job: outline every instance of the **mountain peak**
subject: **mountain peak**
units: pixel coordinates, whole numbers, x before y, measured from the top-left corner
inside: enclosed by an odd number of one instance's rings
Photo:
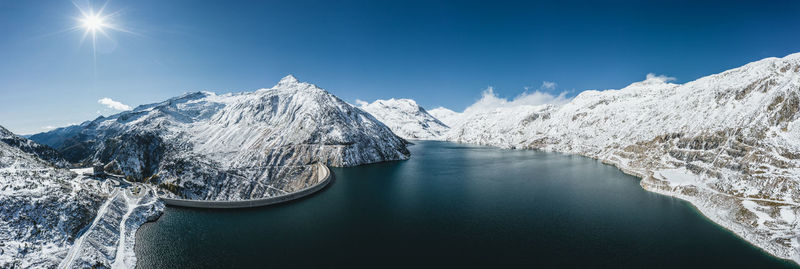
[[[289,74],[281,79],[279,82],[279,84],[292,84],[297,83],[299,82],[296,77],[292,76],[294,75]]]

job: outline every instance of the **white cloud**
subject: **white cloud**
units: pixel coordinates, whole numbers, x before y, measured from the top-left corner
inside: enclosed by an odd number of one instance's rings
[[[563,92],[556,96],[538,90],[530,93],[526,91],[510,100],[499,97],[494,93],[493,87],[490,86],[482,92],[482,98],[465,109],[464,113],[489,111],[497,108],[523,106],[535,106],[547,104],[560,105],[569,102],[570,98],[566,98],[566,92]],[[555,88],[555,82],[550,86]],[[543,82],[543,87],[546,85]]]
[[[653,73],[649,73],[646,75],[646,79],[645,81],[655,82],[664,83],[676,80],[676,78],[675,77],[671,77],[664,75],[657,75]]]
[[[540,89],[547,90],[551,90],[555,89],[557,84],[555,82],[547,81],[543,81],[541,86]]]
[[[123,111],[125,110],[129,110],[133,109],[129,106],[117,101],[113,100],[109,98],[105,97],[98,100],[98,103],[102,104],[111,109]]]
[[[358,99],[356,99],[355,102],[357,106],[362,107],[368,105],[368,102]]]
[[[73,122],[66,124],[62,124],[50,125],[42,126],[41,129],[47,131],[58,128],[65,127],[63,126],[68,126],[77,125],[77,123]]]

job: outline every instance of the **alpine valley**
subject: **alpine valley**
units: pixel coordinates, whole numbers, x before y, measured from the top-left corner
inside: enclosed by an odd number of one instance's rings
[[[495,106],[473,106],[459,113],[442,107],[427,111],[411,99],[378,100],[353,106],[317,86],[287,76],[272,88],[248,92],[219,95],[209,92],[190,93],[161,102],[141,106],[118,114],[23,138],[0,128],[0,235],[1,267],[89,267],[97,265],[119,268],[135,268],[134,235],[141,224],[158,218],[165,207],[159,196],[199,200],[230,201],[273,197],[306,189],[317,179],[316,163],[341,167],[410,159],[407,139],[442,140],[515,149],[530,149],[575,154],[597,159],[642,178],[640,185],[647,190],[688,200],[708,218],[775,256],[800,262],[800,130],[800,53],[780,58],[769,58],[683,84],[674,84],[664,77],[652,76],[619,90],[585,91],[568,101],[534,105],[510,102]]]

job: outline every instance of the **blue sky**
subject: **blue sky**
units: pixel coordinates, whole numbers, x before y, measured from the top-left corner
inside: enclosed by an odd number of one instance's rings
[[[681,83],[767,57],[781,57],[800,50],[800,1],[717,1],[651,1],[522,3],[495,1],[271,1],[247,2],[225,1],[109,1],[105,11],[118,12],[110,22],[134,33],[108,31],[110,38],[99,37],[95,61],[91,42],[81,42],[83,31],[62,31],[79,24],[80,13],[71,1],[0,1],[0,124],[20,134],[38,133],[50,127],[76,123],[117,112],[97,102],[106,97],[131,106],[159,101],[188,91],[209,90],[221,93],[272,87],[281,77],[292,73],[301,80],[317,84],[349,102],[396,97],[415,99],[426,108],[443,106],[460,111],[477,100],[489,85],[499,97],[515,97],[527,88],[538,89],[545,80],[557,84],[544,90],[555,95],[565,91],[571,97],[583,90],[618,88],[643,79],[647,73],[669,75]],[[78,6],[88,6],[90,2],[77,0]],[[94,1],[95,8],[106,2]]]

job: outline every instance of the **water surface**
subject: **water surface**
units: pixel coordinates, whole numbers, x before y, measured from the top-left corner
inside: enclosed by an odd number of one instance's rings
[[[638,185],[639,179],[622,173],[618,169],[584,157],[542,152],[506,150],[449,143],[416,141],[410,148],[413,157],[407,161],[384,163],[348,168],[334,168],[335,179],[326,189],[305,199],[269,207],[239,210],[204,210],[168,207],[159,221],[144,225],[137,234],[136,254],[139,268],[235,268],[340,265],[398,266],[403,265],[440,266],[522,265],[543,267],[708,268],[771,268],[794,267],[791,263],[770,256],[706,219],[687,202],[645,191]]]

